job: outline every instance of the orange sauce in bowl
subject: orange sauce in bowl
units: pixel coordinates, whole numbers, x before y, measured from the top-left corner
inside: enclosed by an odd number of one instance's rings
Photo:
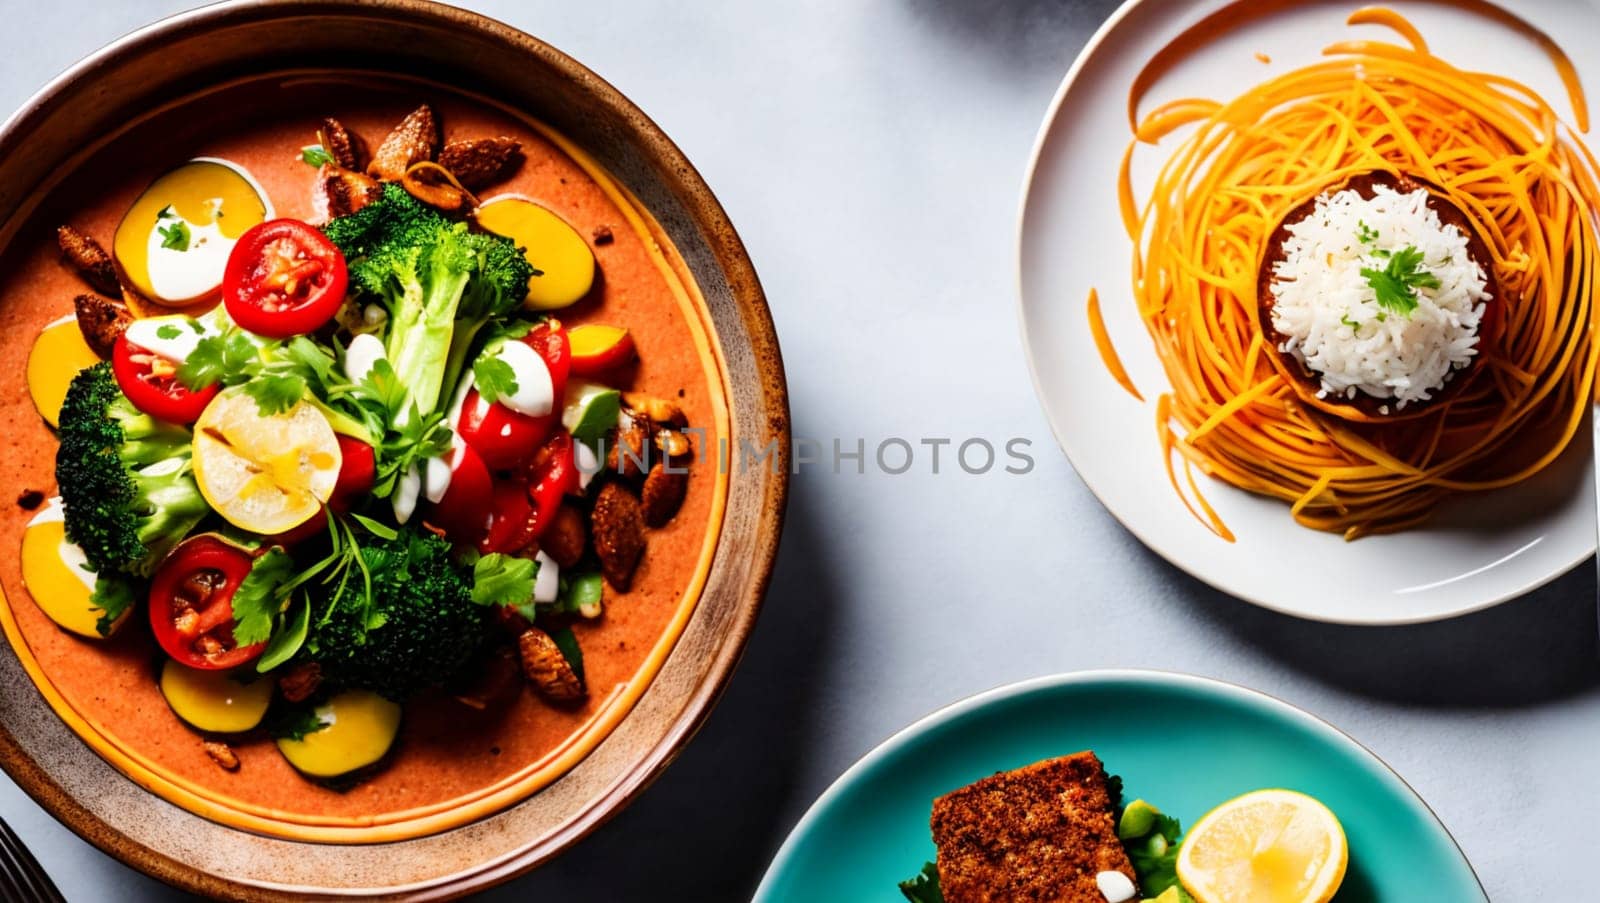
[[[92,641],[64,632],[45,616],[21,582],[17,552],[30,512],[8,502],[28,489],[54,494],[55,435],[36,413],[20,365],[0,373],[0,487],[7,506],[0,510],[0,627],[52,707],[101,755],[151,792],[216,821],[270,835],[328,842],[382,842],[442,831],[512,805],[559,778],[607,735],[643,693],[692,613],[711,563],[727,488],[716,450],[729,436],[726,378],[704,301],[658,224],[586,154],[543,125],[439,88],[397,80],[306,77],[274,77],[224,87],[138,122],[94,153],[42,201],[32,220],[0,258],[0,336],[8,360],[22,361],[41,328],[72,310],[72,297],[88,289],[58,263],[53,228],[68,222],[109,246],[119,220],[152,179],[190,157],[219,157],[245,168],[262,185],[278,215],[313,220],[315,169],[300,160],[300,147],[313,142],[319,117],[334,115],[374,146],[412,108],[427,101],[440,117],[446,137],[508,135],[521,141],[525,161],[496,191],[524,194],[559,214],[592,243],[602,277],[588,299],[557,314],[564,324],[609,323],[630,329],[641,359],[624,387],[672,399],[705,435],[698,438],[687,498],[674,521],[647,534],[647,549],[629,592],[607,590],[603,618],[573,626],[583,651],[590,698],[578,709],[557,709],[525,690],[505,709],[479,713],[437,693],[408,702],[397,745],[380,771],[352,787],[335,791],[296,773],[262,732],[231,742],[242,766],[224,772],[203,753],[199,737],[168,710],[155,679],[161,655],[144,624],[144,609],[110,641]]]

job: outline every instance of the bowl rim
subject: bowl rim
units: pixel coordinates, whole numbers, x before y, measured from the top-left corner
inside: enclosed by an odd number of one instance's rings
[[[322,14],[356,15],[473,33],[541,61],[624,122],[639,141],[642,158],[668,178],[694,223],[706,233],[708,249],[727,283],[734,309],[746,329],[768,415],[765,430],[776,443],[770,479],[761,487],[762,509],[750,541],[751,565],[743,592],[748,598],[733,615],[729,631],[706,666],[705,677],[684,697],[681,712],[652,746],[620,772],[614,782],[560,826],[505,858],[476,865],[418,886],[331,891],[340,896],[373,896],[412,900],[453,898],[511,880],[564,852],[625,808],[664,771],[709,717],[743,655],[772,578],[787,505],[790,470],[790,420],[786,381],[774,323],[749,253],[720,203],[686,156],[655,122],[609,82],[549,43],[484,14],[423,0],[223,0],[162,18],[126,34],[87,55],[44,84],[0,125],[0,155],[25,138],[31,123],[50,114],[59,97],[119,60],[181,37],[223,29],[244,22]],[[5,726],[0,723],[0,767],[46,811],[86,841],[125,864],[180,889],[209,896],[269,900],[304,900],[302,894],[208,873],[131,838],[105,823],[27,754]]]

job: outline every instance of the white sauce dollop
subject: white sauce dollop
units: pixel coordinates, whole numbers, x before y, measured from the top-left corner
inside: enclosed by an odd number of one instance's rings
[[[416,464],[412,463],[396,482],[392,498],[392,506],[397,522],[403,525],[407,522],[415,511],[422,486],[422,479]]]
[[[1120,871],[1100,871],[1096,876],[1096,883],[1099,890],[1108,903],[1125,903],[1137,897],[1137,890],[1131,879]]]
[[[158,219],[147,241],[147,268],[151,287],[158,298],[170,301],[184,301],[200,297],[216,289],[221,283],[227,260],[236,242],[223,234],[215,222],[203,225],[192,223],[175,216]],[[181,223],[187,228],[189,240],[185,250],[163,246],[167,239],[161,231]]]
[[[498,402],[514,411],[532,417],[547,416],[553,411],[555,402],[553,381],[549,370],[542,357],[532,348],[520,341],[507,341],[494,352],[495,356],[512,369],[517,391],[500,397]]]
[[[64,506],[61,497],[57,496],[49,498],[43,508],[36,513],[27,523],[27,527],[54,522],[65,522]]]
[[[205,322],[180,315],[173,315],[138,319],[130,324],[125,333],[128,342],[161,357],[178,364],[185,362],[192,353],[200,340],[213,332]]]
[[[559,593],[559,565],[541,550],[536,555],[536,561],[538,565],[533,592],[533,601],[540,604],[550,604],[557,600]]]
[[[59,543],[58,556],[66,568],[74,574],[86,588],[93,592],[98,576],[89,566],[85,554],[79,546],[63,538]],[[55,522],[63,522],[65,518],[62,501],[59,496],[50,498],[44,507],[28,521],[27,526],[31,527],[40,524]]]
[[[373,335],[364,333],[353,337],[346,349],[344,365],[345,374],[353,383],[361,383],[367,376],[378,361],[386,359],[386,352],[383,342]]]

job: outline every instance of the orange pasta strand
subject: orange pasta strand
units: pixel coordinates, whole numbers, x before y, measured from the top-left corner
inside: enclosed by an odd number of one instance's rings
[[[1157,404],[1158,434],[1167,458],[1167,477],[1191,513],[1215,534],[1232,538],[1193,480],[1194,468],[1244,490],[1283,499],[1297,523],[1352,538],[1413,527],[1451,493],[1484,491],[1515,484],[1549,465],[1575,438],[1595,391],[1596,345],[1591,339],[1600,246],[1595,227],[1600,191],[1594,158],[1546,102],[1527,87],[1500,76],[1463,70],[1431,54],[1420,32],[1392,10],[1367,7],[1351,17],[1351,24],[1383,24],[1402,35],[1406,45],[1361,40],[1333,44],[1324,60],[1272,79],[1223,104],[1186,99],[1156,109],[1135,127],[1130,149],[1191,123],[1195,126],[1170,152],[1144,207],[1123,186],[1118,203],[1135,241],[1133,298],[1172,387]],[[1420,415],[1404,421],[1360,423],[1340,419],[1304,403],[1274,370],[1256,322],[1256,275],[1269,238],[1287,212],[1352,175],[1377,170],[1410,174],[1435,182],[1477,226],[1489,247],[1503,302],[1502,326],[1480,346],[1485,373]],[[1133,391],[1100,320],[1098,298],[1090,293],[1091,331],[1113,377]],[[1563,53],[1550,45],[1581,131],[1588,126],[1583,94]],[[1183,491],[1173,457],[1182,457],[1190,492]],[[1119,181],[1126,186],[1130,158],[1124,157]]]

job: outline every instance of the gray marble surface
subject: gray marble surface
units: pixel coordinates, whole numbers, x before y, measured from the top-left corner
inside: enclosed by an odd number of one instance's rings
[[[705,729],[651,791],[570,854],[487,898],[608,901],[747,899],[770,856],[811,801],[848,765],[896,729],[947,702],[1013,680],[1075,669],[1140,666],[1198,672],[1265,690],[1335,722],[1395,766],[1454,832],[1496,901],[1586,899],[1588,819],[1600,798],[1600,670],[1597,666],[1594,570],[1586,565],[1531,596],[1448,624],[1378,629],[1321,626],[1271,614],[1211,591],[1149,553],[1098,506],[1052,442],[1030,386],[1014,317],[1014,223],[1024,164],[1047,102],[1074,55],[1114,6],[1112,0],[839,0],[822,3],[646,3],[495,0],[470,4],[542,37],[585,62],[635,100],[682,146],[726,206],[748,245],[769,294],[788,365],[796,432],[824,440],[941,437],[1031,440],[1036,465],[1029,475],[930,473],[926,458],[904,476],[811,469],[797,477],[775,585],[738,675]],[[0,109],[10,109],[77,58],[136,26],[189,5],[185,0],[5,2],[0,7]],[[84,844],[0,776],[0,807],[73,901],[169,900],[176,895]]]

